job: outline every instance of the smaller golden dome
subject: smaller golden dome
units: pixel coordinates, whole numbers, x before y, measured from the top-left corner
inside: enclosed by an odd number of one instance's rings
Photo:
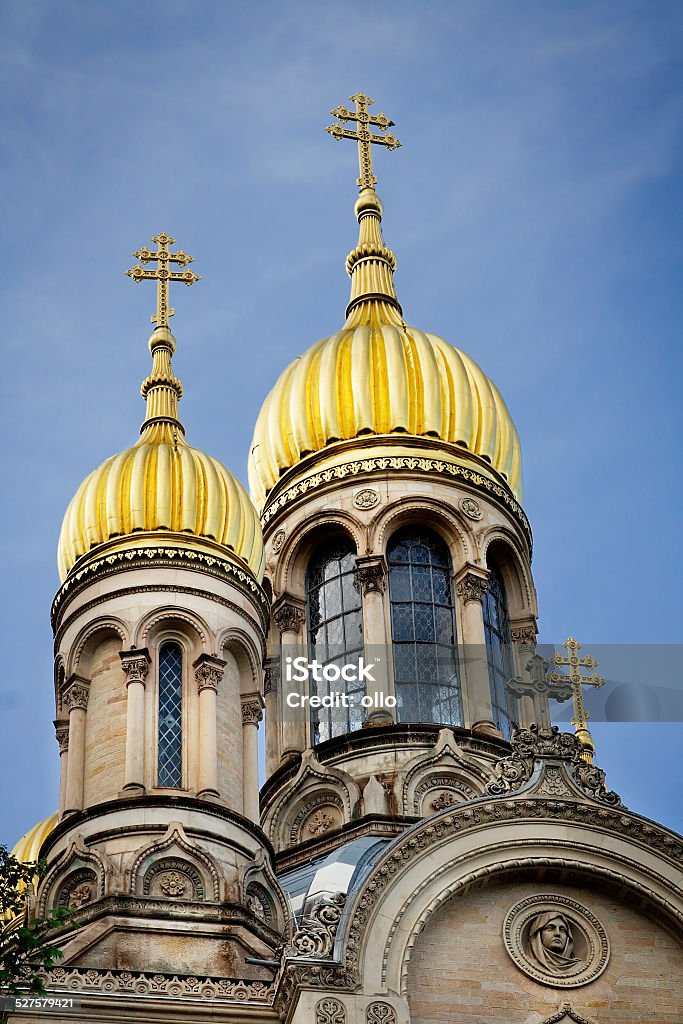
[[[178,401],[182,394],[182,386],[173,373],[170,359],[175,349],[175,340],[169,327],[156,327],[150,340],[153,362],[152,374],[143,383],[141,392],[147,401],[147,416],[137,443],[120,454],[110,457],[84,480],[66,510],[59,539],[58,564],[62,581],[79,560],[98,546],[118,538],[127,546],[142,534],[165,530],[191,538],[202,538],[229,549],[247,566],[258,580],[262,578],[264,556],[261,526],[257,513],[242,485],[219,461],[187,444],[177,413]]]
[[[15,845],[10,854],[22,863],[29,863],[37,860],[42,843],[52,832],[59,822],[59,814],[55,812],[29,829]]]

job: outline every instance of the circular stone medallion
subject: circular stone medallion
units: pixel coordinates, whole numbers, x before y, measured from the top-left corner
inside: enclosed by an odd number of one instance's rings
[[[574,900],[562,896],[547,894],[530,897],[514,905],[505,917],[503,936],[506,950],[519,969],[536,981],[549,986],[561,988],[579,987],[595,980],[606,967],[609,957],[609,943],[602,925],[590,911]]]
[[[482,519],[483,514],[479,505],[474,499],[467,497],[461,499],[460,503],[460,507],[464,514],[474,521],[478,521]]]

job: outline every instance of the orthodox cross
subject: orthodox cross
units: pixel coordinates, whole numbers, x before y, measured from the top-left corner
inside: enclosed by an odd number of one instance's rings
[[[390,133],[381,135],[373,134],[370,126],[376,126],[384,133],[395,123],[383,113],[373,116],[369,115],[368,108],[374,101],[360,92],[349,97],[356,105],[355,113],[342,105],[332,110],[331,114],[342,122],[355,121],[357,125],[356,131],[336,123],[324,129],[336,139],[349,138],[358,142],[360,176],[357,181],[359,188],[373,188],[377,181],[373,173],[371,151],[371,143],[385,146],[392,151],[401,145],[399,140]]]
[[[591,765],[594,751],[594,744],[587,726],[589,715],[585,708],[583,697],[583,686],[591,685],[599,689],[604,683],[605,679],[595,673],[591,675],[581,675],[581,668],[592,669],[599,665],[598,661],[588,655],[579,658],[578,651],[583,647],[571,636],[563,645],[569,655],[565,657],[557,653],[548,660],[557,667],[566,667],[570,670],[568,674],[552,671],[546,677],[551,687],[571,685],[574,708],[574,716],[572,723],[583,747],[582,759]]]
[[[180,281],[189,286],[202,278],[189,270],[179,272],[169,271],[169,262],[185,268],[194,258],[181,251],[174,253],[169,253],[169,247],[176,241],[166,233],[160,233],[151,240],[160,246],[156,252],[144,247],[132,254],[144,264],[151,262],[157,262],[156,270],[146,269],[139,265],[124,272],[138,284],[144,279],[155,279],[157,283],[157,313],[151,317],[151,323],[156,323],[157,327],[168,326],[168,318],[174,315],[174,309],[168,306],[168,290],[170,281]]]

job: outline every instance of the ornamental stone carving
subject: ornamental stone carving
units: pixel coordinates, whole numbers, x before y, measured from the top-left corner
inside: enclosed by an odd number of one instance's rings
[[[366,1018],[367,1024],[396,1024],[397,1019],[395,1010],[391,1005],[383,1001],[375,1001],[368,1006],[366,1013]]]
[[[288,632],[298,634],[305,620],[305,615],[303,607],[285,598],[281,598],[275,606],[273,613],[274,620],[281,634]]]
[[[363,510],[368,510],[376,507],[380,502],[380,495],[375,489],[369,488],[363,488],[355,493],[353,499],[353,503],[356,508]]]
[[[263,716],[262,704],[259,698],[253,698],[248,700],[243,700],[241,705],[242,717],[242,721],[243,725],[257,725],[262,720]]]
[[[143,880],[142,893],[145,896],[202,901],[206,900],[206,887],[202,876],[193,864],[180,858],[167,858],[155,862],[146,872]]]
[[[606,967],[609,956],[609,943],[604,929],[596,917],[582,905],[567,897],[550,894],[545,894],[524,899],[511,908],[505,918],[503,936],[507,952],[520,970],[536,981],[552,987],[579,987],[595,980]]]
[[[564,1002],[557,1013],[552,1015],[544,1020],[541,1024],[594,1024],[589,1019],[582,1016],[573,1010],[570,1003]]]
[[[271,546],[272,553],[276,555],[282,550],[286,537],[285,531],[281,529],[274,534]]]
[[[273,905],[264,886],[257,882],[251,882],[247,888],[245,896],[245,901],[248,908],[253,914],[268,925],[272,925],[274,921],[274,914]]]
[[[430,806],[434,811],[440,811],[455,804],[457,801],[455,795],[451,792],[442,792],[431,801]]]
[[[208,654],[202,654],[197,658],[193,664],[198,693],[205,689],[211,689],[217,692],[223,677],[225,662],[224,660]]]
[[[344,1005],[338,999],[334,998],[326,998],[318,1001],[315,1010],[315,1024],[345,1024],[346,1018]]]
[[[537,630],[535,624],[525,624],[527,625],[511,626],[510,632],[512,642],[519,643],[523,646],[534,649],[536,645]]]
[[[338,892],[331,896],[323,895],[315,899],[310,911],[305,911],[299,926],[292,939],[288,955],[294,957],[327,957],[331,955],[343,909],[346,901],[346,893]]]
[[[482,603],[488,588],[488,575],[484,576],[468,571],[457,580],[456,587],[457,595],[463,599],[465,604],[474,601]]]
[[[374,592],[381,595],[385,592],[386,586],[387,569],[385,560],[383,556],[371,556],[367,557],[357,558],[354,570],[354,583],[364,596]]]
[[[59,890],[56,901],[56,906],[67,907],[73,910],[78,910],[90,903],[94,900],[97,894],[97,878],[95,872],[89,868],[82,868],[69,876],[62,885]]]
[[[331,830],[335,824],[335,819],[325,809],[320,809],[312,815],[306,824],[306,830],[310,835],[315,836],[322,834]]]
[[[176,898],[184,895],[187,889],[187,884],[178,872],[172,871],[160,876],[158,884],[163,894],[168,897],[172,898]]]
[[[502,759],[495,765],[496,777],[487,787],[487,793],[496,796],[506,795],[518,790],[531,780],[537,759],[544,762],[544,770],[540,783],[540,791],[560,796],[560,787],[564,787],[565,795],[572,792],[568,784],[561,777],[561,770],[555,770],[548,775],[549,766],[545,762],[554,760],[566,764],[568,776],[583,794],[594,800],[614,806],[621,806],[621,800],[614,791],[608,791],[605,784],[605,773],[599,768],[584,761],[581,756],[583,748],[579,739],[574,733],[560,732],[557,726],[541,727],[534,724],[527,729],[516,730],[511,739],[513,754]]]
[[[87,710],[90,681],[80,676],[72,675],[67,682],[62,697],[62,703],[70,711],[77,709]]]
[[[150,657],[147,648],[118,652],[122,668],[127,678],[126,685],[134,682],[145,683],[149,668],[150,662]]]
[[[478,521],[482,519],[483,514],[479,505],[474,499],[467,497],[460,499],[459,507],[464,514],[474,521]]]
[[[69,737],[69,727],[68,722],[55,722],[55,735],[58,743],[60,756],[64,753],[68,751]]]

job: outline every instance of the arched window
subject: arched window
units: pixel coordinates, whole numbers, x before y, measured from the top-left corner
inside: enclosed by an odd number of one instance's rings
[[[182,784],[182,651],[180,645],[174,641],[163,642],[159,650],[159,672],[158,739],[158,761],[157,784],[161,787],[181,788]]]
[[[447,547],[438,535],[425,528],[409,527],[398,532],[391,538],[387,552],[392,629],[394,674],[399,722],[462,724],[462,712],[457,667],[457,655],[451,575],[451,561]]]
[[[506,592],[501,572],[496,563],[489,563],[489,582],[483,605],[483,611],[488,669],[494,722],[505,736],[509,737],[513,720],[511,697],[506,686],[507,682],[514,674],[511,651],[511,637]]]
[[[318,662],[323,668],[342,665],[359,658],[363,650],[361,596],[354,579],[355,549],[350,539],[337,538],[319,548],[313,556],[308,566],[306,578],[309,660]],[[353,696],[352,706],[345,708],[311,708],[313,742],[317,743],[362,727],[364,711],[359,701],[364,692],[364,684],[346,682],[341,679],[310,679],[310,695],[324,696],[332,692],[342,692]]]

